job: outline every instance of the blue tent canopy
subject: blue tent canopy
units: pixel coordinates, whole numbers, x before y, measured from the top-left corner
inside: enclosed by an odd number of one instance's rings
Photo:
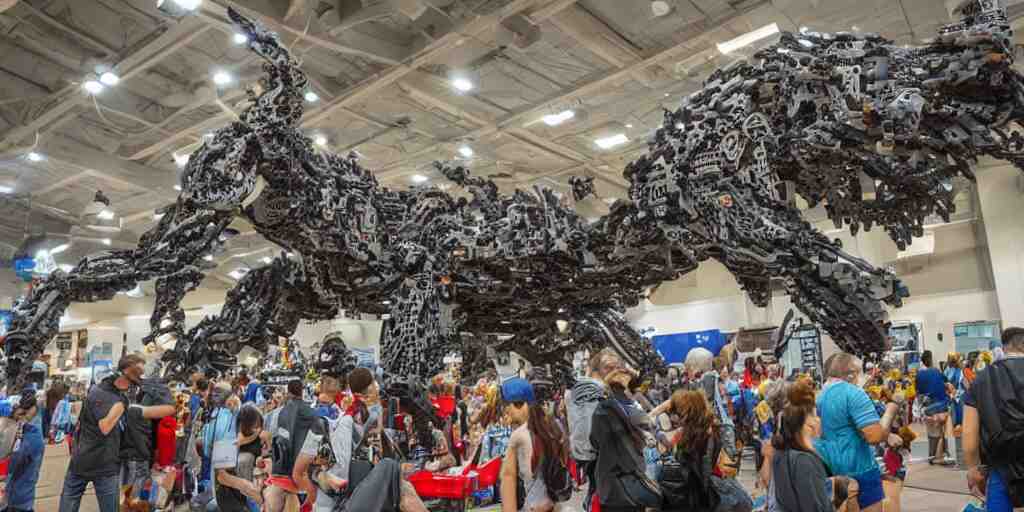
[[[716,357],[727,342],[727,337],[718,330],[707,330],[685,333],[680,333],[654,336],[652,340],[653,346],[664,359],[666,363],[683,363],[690,350],[699,347],[709,350]]]

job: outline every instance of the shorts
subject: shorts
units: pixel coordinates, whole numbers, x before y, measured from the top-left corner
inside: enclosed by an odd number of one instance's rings
[[[266,478],[266,485],[278,487],[289,493],[296,494],[299,492],[297,485],[292,478],[278,475],[274,475]]]
[[[1014,509],[1006,480],[998,469],[991,468],[988,475],[986,494],[986,512],[1012,512]]]
[[[137,496],[139,491],[145,486],[145,482],[151,478],[150,469],[151,466],[149,461],[142,461],[130,460],[122,463],[120,481],[122,488],[129,486],[133,486],[133,496]]]
[[[885,496],[882,481],[880,469],[873,469],[869,471],[853,477],[858,483],[859,491],[857,496],[859,505],[863,509],[871,506],[884,500]]]
[[[949,412],[949,402],[945,401],[940,402],[934,402],[926,407],[924,410],[924,413],[926,417]]]

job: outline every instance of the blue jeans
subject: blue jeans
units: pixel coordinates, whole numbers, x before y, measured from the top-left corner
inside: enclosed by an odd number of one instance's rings
[[[95,490],[98,507],[101,512],[119,512],[119,489],[120,479],[118,474],[92,479],[83,478],[69,470],[65,477],[59,505],[59,512],[78,512],[80,507],[82,497],[85,491],[87,484],[91,481]]]
[[[986,508],[987,512],[1012,512],[1013,508],[1005,479],[998,470],[992,468],[988,476],[986,494]]]

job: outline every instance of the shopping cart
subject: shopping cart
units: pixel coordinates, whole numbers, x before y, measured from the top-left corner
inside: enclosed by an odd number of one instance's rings
[[[479,490],[495,486],[498,482],[502,461],[501,457],[496,457],[478,465],[475,461],[462,468],[461,474],[455,475],[449,475],[420,471],[412,474],[408,479],[430,510],[450,512],[461,512],[468,509],[473,503],[473,494]]]

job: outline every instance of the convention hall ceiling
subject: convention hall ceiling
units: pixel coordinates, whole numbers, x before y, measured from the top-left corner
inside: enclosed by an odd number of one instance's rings
[[[781,30],[876,31],[905,44],[921,42],[951,18],[942,0],[409,0],[203,0],[195,12],[174,18],[157,9],[157,0],[0,0],[0,188],[0,242],[4,259],[8,260],[31,234],[71,238],[71,248],[58,256],[64,264],[105,246],[130,247],[153,224],[156,211],[175,199],[181,159],[196,148],[206,133],[229,122],[262,70],[254,55],[236,41],[224,8],[233,4],[275,29],[301,59],[312,83],[303,126],[333,152],[357,151],[382,182],[398,188],[426,182],[446,186],[429,165],[435,160],[466,159],[476,173],[491,176],[506,188],[542,185],[567,190],[566,179],[575,173],[595,176],[600,198],[624,197],[623,166],[645,149],[645,140],[661,122],[663,110],[675,107],[710,71],[757,49],[757,44],[723,55],[716,45],[775,22]],[[218,289],[234,283],[229,273],[240,266],[255,265],[276,250],[239,221],[240,236],[214,262],[219,266],[205,285]],[[102,190],[126,225],[120,233],[102,236],[82,231],[77,220],[97,190]],[[82,87],[107,71],[116,74],[118,83],[92,95]],[[624,143],[603,150],[594,140],[624,134]],[[1024,4],[1010,0],[1012,17],[1020,19]],[[464,91],[453,86],[457,77],[473,87]],[[589,214],[599,214],[603,204],[589,205]],[[556,124],[558,114],[568,111],[574,115]]]

